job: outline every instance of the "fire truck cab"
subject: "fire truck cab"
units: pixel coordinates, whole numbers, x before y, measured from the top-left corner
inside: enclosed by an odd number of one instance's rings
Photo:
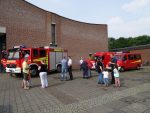
[[[60,64],[61,59],[65,56],[67,57],[67,50],[66,50],[59,48],[44,47],[36,48],[28,48],[20,46],[16,46],[12,49],[10,49],[7,51],[8,57],[7,55],[6,66],[6,72],[13,73],[17,75],[18,75],[22,73],[22,64],[24,60],[24,57],[28,57],[28,63],[30,67],[30,70],[31,76],[36,76],[38,73],[38,67],[41,63],[41,60],[45,59],[47,66],[48,64],[48,70],[51,71],[56,70],[60,72],[61,70],[61,62]]]
[[[111,60],[112,55],[116,54],[113,52],[97,52],[93,54],[93,58],[91,60],[90,58],[90,63],[92,63],[92,68],[90,69],[95,69],[95,64],[98,57],[101,57],[102,59],[102,61],[104,65],[104,67],[108,67],[109,63]]]
[[[117,68],[121,71],[127,70],[130,69],[139,69],[141,67],[142,61],[141,54],[137,53],[116,53],[115,55],[117,59],[117,64],[119,68]]]

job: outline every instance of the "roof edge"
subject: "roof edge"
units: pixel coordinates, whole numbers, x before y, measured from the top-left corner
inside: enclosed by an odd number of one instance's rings
[[[94,25],[102,25],[107,26],[107,24],[100,24],[92,23],[84,22],[72,19],[62,16],[58,14],[54,13],[50,11],[48,11],[37,6],[25,0],[21,0],[28,4],[33,6],[34,7],[35,7],[48,13],[51,13],[58,16],[63,18],[66,19],[76,22],[85,24]]]

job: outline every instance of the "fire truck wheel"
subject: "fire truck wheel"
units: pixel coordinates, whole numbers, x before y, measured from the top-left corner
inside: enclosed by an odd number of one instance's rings
[[[31,76],[34,77],[38,75],[38,69],[36,68],[32,68],[31,71]]]
[[[59,72],[60,74],[61,70],[61,65],[58,65],[57,68],[57,72]]]
[[[137,65],[136,69],[139,70],[140,69],[140,65]]]

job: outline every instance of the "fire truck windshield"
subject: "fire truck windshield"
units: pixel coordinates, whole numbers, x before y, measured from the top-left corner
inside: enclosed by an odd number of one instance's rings
[[[123,58],[123,56],[121,55],[116,55],[114,56],[118,59],[116,60],[122,60]]]
[[[9,51],[8,54],[8,59],[11,60],[19,59],[19,55],[20,57],[19,52],[20,51]]]
[[[7,58],[7,52],[6,51],[2,51],[2,58]]]

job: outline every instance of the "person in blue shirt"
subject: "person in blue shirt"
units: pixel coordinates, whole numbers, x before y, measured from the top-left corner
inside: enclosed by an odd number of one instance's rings
[[[66,57],[63,57],[62,61],[61,59],[61,64],[62,68],[61,69],[61,78],[59,79],[63,80],[67,80],[67,66],[68,68],[67,63]]]

